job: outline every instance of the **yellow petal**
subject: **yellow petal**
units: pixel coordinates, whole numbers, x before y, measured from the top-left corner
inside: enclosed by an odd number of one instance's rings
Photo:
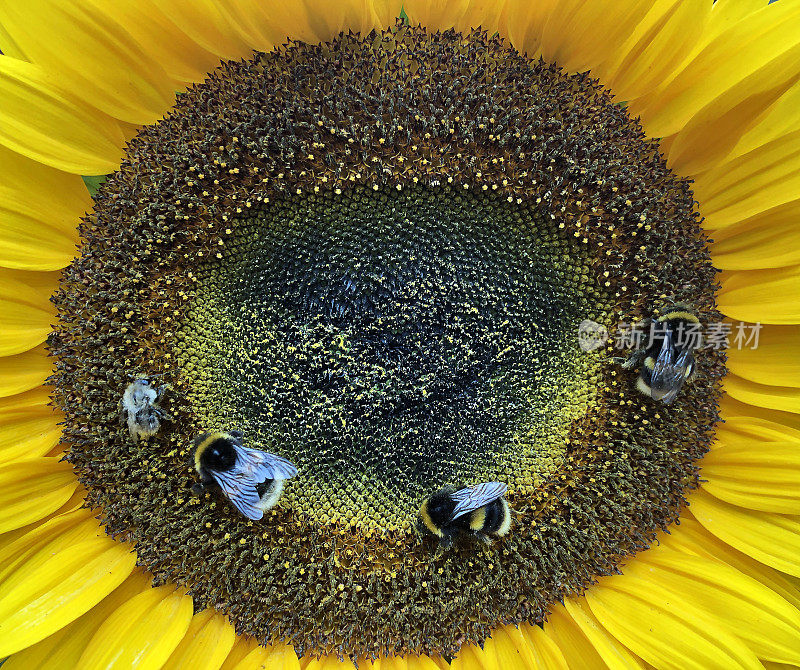
[[[782,267],[800,264],[800,228],[795,224],[800,218],[800,200],[793,200],[714,231],[714,240],[711,249],[715,267],[725,270],[753,270]]]
[[[539,626],[527,624],[522,624],[519,630],[528,644],[533,660],[532,668],[539,670],[568,670],[567,660],[555,640]]]
[[[747,20],[751,14],[764,7],[764,3],[757,0],[718,0],[710,6],[706,5],[698,17],[699,35],[695,34],[695,39],[686,43],[686,48],[680,52],[674,54],[675,64],[665,75],[657,90],[647,95],[633,106],[639,109],[647,108],[657,101],[660,94],[708,45],[729,29]],[[686,30],[693,30],[687,25]]]
[[[800,302],[795,297],[800,294],[800,265],[770,270],[748,271],[726,271],[722,273],[720,279],[722,287],[718,297],[718,308],[725,314],[735,320],[776,324],[800,324]]]
[[[240,662],[244,658],[259,646],[257,641],[253,638],[249,637],[237,637],[232,648],[220,668],[220,670],[233,670]]]
[[[202,81],[220,62],[219,56],[205,49],[193,40],[159,10],[151,0],[116,0],[113,5],[106,3],[95,5],[94,11],[102,12],[124,28],[142,48],[149,58],[159,64],[170,78],[174,86],[180,86],[185,83]]]
[[[11,656],[6,663],[3,670],[26,670],[44,668],[55,670],[79,667],[78,662],[88,642],[109,615],[126,602],[143,591],[149,590],[152,577],[140,570],[136,570],[124,582],[107,596],[97,605],[75,621],[39,642]]]
[[[625,573],[626,566],[621,577],[607,578],[587,591],[586,599],[593,613],[604,627],[633,652],[649,663],[663,670],[731,670],[738,667],[758,670],[762,667],[754,653],[740,640],[718,623],[716,617],[706,615],[683,599],[651,580]]]
[[[277,2],[273,0],[228,0],[224,8],[217,8],[225,12],[226,20],[234,30],[239,39],[253,49],[266,51],[283,44],[289,39],[298,39],[310,43],[318,42],[311,25],[314,8],[307,3],[297,0],[290,2]]]
[[[185,635],[192,616],[192,599],[175,591],[174,585],[149,589],[133,597],[111,613],[89,641],[79,661],[79,667],[87,669],[136,668],[143,670],[162,667]]]
[[[405,659],[407,666],[407,670],[450,670],[451,664],[446,661],[443,657],[437,655],[435,656],[407,656]]]
[[[380,658],[373,660],[368,660],[360,659],[358,663],[359,670],[363,668],[366,670],[449,670],[450,665],[440,659],[440,663],[427,656],[417,656],[412,655],[403,657],[396,656]],[[305,670],[305,666],[301,662],[300,666]],[[350,666],[344,665],[345,669]]]
[[[746,403],[762,407],[800,413],[800,389],[790,387],[768,386],[749,381],[729,373],[724,380],[724,389],[732,397]]]
[[[752,447],[753,444],[770,443],[792,443],[800,450],[800,429],[789,426],[758,416],[751,416],[733,415],[726,413],[725,422],[718,425],[716,429],[717,442],[715,448],[725,447],[742,448]]]
[[[695,176],[694,193],[700,205],[701,212],[706,216],[714,227],[727,226],[770,209],[796,200],[800,181],[800,130],[760,147],[744,155],[719,164],[712,169]]]
[[[472,645],[465,645],[460,650],[457,657],[453,661],[451,668],[454,670],[490,670],[496,670],[496,658],[491,658],[492,665],[484,665],[487,661],[486,657],[480,648]]]
[[[482,648],[472,645],[463,647],[452,664],[453,670],[469,670],[473,668],[479,668],[489,670],[501,670],[505,668],[536,668],[535,661],[528,642],[520,630],[512,626],[502,626],[492,632],[491,638],[487,639]]]
[[[745,509],[731,505],[718,499],[702,489],[692,493],[689,497],[690,510],[695,518],[710,532],[740,551],[758,560],[783,572],[800,577],[800,521],[796,515],[785,515]]]
[[[42,385],[52,371],[52,360],[48,357],[45,345],[41,345],[29,351],[12,356],[0,357],[0,397],[15,395]]]
[[[584,667],[597,668],[607,668],[605,657],[613,657],[611,650],[615,644],[609,640],[598,649],[591,638],[586,636],[583,629],[569,613],[564,605],[559,604],[552,607],[543,631],[556,642],[564,657],[568,668]],[[624,666],[618,660],[616,667],[639,668],[635,664]],[[598,631],[596,637],[602,636],[603,631]]]
[[[526,54],[531,58],[535,58],[541,55],[541,44],[544,27],[550,15],[558,3],[558,0],[542,0],[538,2],[531,2],[527,0],[509,0],[507,7],[507,20],[504,27],[507,32],[500,32],[503,36],[508,38],[512,45],[519,51]]]
[[[590,0],[561,0],[555,6],[542,30],[541,52],[545,60],[555,62],[569,72],[590,69],[613,56],[620,44],[629,37],[651,8],[655,0],[618,0],[612,4]]]
[[[629,101],[648,93],[664,82],[675,70],[700,35],[711,13],[712,4],[701,0],[657,0],[632,34],[607,61],[593,71],[609,86],[618,99]]]
[[[315,0],[304,0],[293,5],[279,0],[270,0],[270,12],[274,14],[280,5],[283,12],[294,13],[294,18],[287,15],[279,25],[286,36],[292,39],[298,39],[298,35],[310,28],[313,37],[312,41],[328,41],[339,33],[350,31],[366,34],[373,29],[381,29],[393,24],[404,3],[397,0],[343,0],[339,2],[320,3]],[[299,20],[302,15],[308,16],[307,21]],[[298,11],[300,7],[304,7],[302,11]]]
[[[796,76],[796,61],[800,51],[796,28],[800,13],[800,8],[793,3],[777,3],[750,14],[745,21],[738,21],[715,37],[674,79],[648,101],[643,109],[636,102],[630,106],[633,115],[641,115],[643,127],[648,135],[658,137],[671,135],[683,129],[691,118],[709,105],[717,105],[721,115],[728,112],[736,102],[781,87],[785,90],[794,83],[792,78]],[[731,96],[730,91],[736,91],[736,96]]]
[[[564,607],[580,630],[593,646],[608,668],[612,670],[622,670],[642,667],[641,661],[617,640],[608,633],[597,620],[583,597],[573,596],[564,600]]]
[[[112,119],[93,109],[76,97],[64,93],[47,78],[45,70],[36,65],[0,56],[0,97],[4,101],[0,111],[0,143],[16,152],[57,169],[76,174],[106,174],[117,168],[121,159],[123,138],[120,129]]]
[[[403,7],[412,25],[420,24],[432,31],[439,30],[446,30],[452,28],[461,21],[470,4],[470,0],[441,0],[432,2],[428,0],[404,0]]]
[[[191,668],[195,670],[218,670],[232,648],[236,638],[235,631],[229,622],[221,615],[209,608],[192,617],[187,632],[162,668],[166,670],[180,670],[184,668]]]
[[[800,326],[780,326],[768,325],[762,327],[759,334],[759,340],[757,349],[731,347],[728,351],[728,370],[745,379],[762,384],[796,387],[800,387],[800,330]]]
[[[775,424],[776,431],[783,428],[796,432],[800,432],[800,415],[788,412],[755,406],[735,399],[725,393],[720,402],[720,417],[728,423],[735,421],[747,423],[751,421],[754,425],[769,424]],[[795,439],[790,437],[782,437],[777,439]]]
[[[58,286],[61,278],[61,271],[32,271],[0,267],[0,285],[7,280],[23,284],[31,290],[39,303],[46,304],[50,304],[50,297]]]
[[[507,34],[507,13],[508,5],[507,1],[489,0],[469,0],[465,11],[455,24],[455,29],[466,34],[472,28],[481,28],[491,35],[498,31]]]
[[[794,68],[799,51],[795,48],[786,58],[778,59],[758,72],[758,86],[749,81],[726,91],[694,115],[677,134],[669,152],[668,166],[679,174],[694,175],[715,166],[732,153],[735,146],[739,143],[744,129],[752,125],[763,114],[763,110],[779,100],[796,81],[800,73],[796,73],[793,78],[789,78],[785,72],[789,67]],[[756,151],[761,145],[752,146],[751,153]]]
[[[321,3],[310,0],[230,0],[222,3],[211,0],[153,0],[161,12],[188,34],[193,41],[208,51],[227,58],[247,57],[252,49],[268,50],[291,39],[314,43],[328,40],[343,31],[367,33],[374,28],[384,28],[392,24],[399,14],[402,4],[397,0],[375,0],[369,3],[362,0],[345,0],[341,2]]]
[[[339,661],[336,656],[331,655],[320,658],[313,658],[303,670],[357,670],[349,659],[344,659],[343,661]]]
[[[55,458],[36,458],[18,461],[0,466],[0,533],[16,529],[43,518],[56,510],[69,500],[78,485],[78,481],[70,465]]]
[[[748,153],[753,150],[791,133],[797,129],[797,110],[800,105],[800,82],[797,82],[790,88],[774,103],[763,111],[756,124],[746,130],[731,152],[729,159]]]
[[[282,643],[278,643],[267,647],[258,646],[253,649],[234,666],[235,670],[254,670],[260,668],[271,670],[300,670],[300,664],[296,654],[293,648]]]
[[[60,441],[61,430],[58,424],[62,417],[60,413],[49,407],[49,391],[42,386],[33,390],[13,396],[0,398],[0,462],[6,462],[18,459],[45,455]]]
[[[27,272],[0,268],[0,311],[3,315],[3,327],[0,331],[0,356],[7,356],[30,350],[42,343],[50,332],[50,325],[54,320],[54,310],[50,302],[50,290],[35,284],[40,275],[49,275],[49,273]]]
[[[173,85],[158,62],[144,51],[140,45],[118,23],[102,10],[103,3],[95,0],[84,0],[79,3],[67,3],[56,0],[31,0],[23,6],[12,0],[0,0],[0,20],[33,62],[43,67],[57,84],[105,113],[131,123],[153,123],[174,103]],[[64,59],[63,45],[65,37],[70,41],[71,58]]]
[[[133,570],[135,559],[128,546],[103,536],[73,543],[54,553],[47,545],[37,552],[32,552],[25,561],[3,576],[0,600],[0,655],[9,655],[43,639],[77,618],[96,604],[121,583]]]
[[[742,22],[750,19],[751,15],[764,7],[764,3],[759,0],[718,0],[715,4],[712,14],[712,21],[707,25],[701,42],[705,45],[732,27]]]
[[[223,58],[241,58],[247,56],[253,48],[237,28],[235,20],[227,3],[221,3],[214,0],[151,0],[161,13],[188,35],[191,40],[206,50]]]
[[[757,656],[768,660],[793,663],[800,662],[800,612],[781,597],[757,581],[720,562],[670,551],[645,552],[637,559],[646,566],[640,571],[644,579],[650,578],[660,585],[722,623],[748,645]]]
[[[91,511],[86,509],[74,509],[63,513],[57,513],[48,519],[19,530],[0,535],[0,581],[42,548],[48,546],[52,554],[71,544],[99,537],[102,531],[96,520],[91,520]]]
[[[723,562],[740,572],[756,580],[779,595],[797,609],[800,609],[800,588],[789,581],[789,577],[737,550],[707,531],[691,514],[688,510],[684,510],[681,515],[680,525],[674,527],[672,533],[664,533],[659,536],[660,545],[651,551],[673,550]]]
[[[81,178],[53,169],[0,146],[0,265],[28,270],[53,270],[66,266],[75,254],[79,218],[91,207],[91,199]]]
[[[52,307],[47,302],[42,302],[36,291],[18,281],[0,275],[0,311],[3,315],[3,327],[0,331],[0,356],[16,354],[35,348],[45,340],[51,329],[50,324],[54,319]]]
[[[26,56],[21,48],[16,44],[11,36],[0,21],[0,52],[11,57],[22,60],[29,60]]]

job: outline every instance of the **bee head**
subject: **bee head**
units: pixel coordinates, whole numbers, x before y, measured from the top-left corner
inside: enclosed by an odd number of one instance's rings
[[[201,455],[201,460],[204,466],[210,469],[222,472],[227,471],[235,465],[236,461],[236,453],[230,440],[225,437],[220,435],[210,443]]]

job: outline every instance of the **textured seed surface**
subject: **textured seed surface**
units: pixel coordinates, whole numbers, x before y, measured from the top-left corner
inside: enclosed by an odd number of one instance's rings
[[[81,225],[81,255],[67,270],[54,300],[60,317],[49,345],[56,358],[53,398],[65,414],[64,438],[70,459],[110,534],[136,543],[138,559],[159,581],[186,584],[199,608],[212,606],[228,614],[240,633],[288,641],[305,654],[336,653],[357,657],[410,652],[454,654],[464,642],[481,642],[499,622],[542,621],[553,602],[612,572],[677,517],[713,433],[724,357],[710,350],[698,354],[698,378],[667,408],[633,391],[633,374],[608,361],[614,347],[588,354],[577,348],[577,323],[590,317],[614,332],[621,322],[637,322],[671,300],[690,302],[704,323],[719,320],[714,305],[715,277],[689,185],[669,172],[657,146],[595,80],[527,59],[486,34],[434,33],[399,25],[383,34],[343,35],[326,45],[296,45],[223,66],[180,97],[172,113],[131,140],[123,165],[99,191],[94,212]],[[262,522],[248,522],[220,497],[192,498],[191,439],[204,429],[241,427],[253,443],[297,461],[302,471]],[[507,480],[514,517],[511,535],[487,547],[468,539],[443,553],[413,531],[414,512],[430,487],[492,478]],[[128,374],[162,374],[172,386],[164,405],[174,417],[155,437],[133,444],[117,417]]]

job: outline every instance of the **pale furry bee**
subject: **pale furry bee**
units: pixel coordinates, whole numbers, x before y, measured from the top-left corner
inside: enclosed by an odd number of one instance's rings
[[[684,305],[680,304],[668,309],[657,320],[653,319],[651,323],[658,327],[648,347],[636,351],[622,363],[622,367],[628,369],[639,366],[639,375],[636,382],[636,387],[640,392],[668,405],[676,398],[684,383],[692,380],[695,369],[694,353],[685,334],[689,328],[698,326],[700,320]],[[683,342],[678,342],[680,334],[684,334]]]
[[[155,388],[150,378],[139,378],[128,385],[123,394],[121,401],[122,409],[120,419],[123,424],[127,419],[127,424],[132,440],[137,443],[140,437],[149,437],[157,433],[163,420],[172,420],[171,416],[160,407],[160,403],[169,385],[163,385]]]
[[[219,488],[242,514],[252,520],[260,520],[265,512],[276,504],[282,492],[284,480],[294,477],[298,473],[295,465],[280,456],[244,446],[241,431],[232,430],[225,432],[211,432],[200,435],[194,441],[194,466],[202,480],[191,488],[197,496],[208,488]]]
[[[510,509],[504,497],[508,488],[506,484],[499,482],[486,482],[456,490],[451,487],[442,489],[425,500],[420,509],[420,517],[423,528],[440,539],[441,545],[448,546],[459,533],[471,533],[488,544],[492,537],[501,537],[508,533],[511,523]]]

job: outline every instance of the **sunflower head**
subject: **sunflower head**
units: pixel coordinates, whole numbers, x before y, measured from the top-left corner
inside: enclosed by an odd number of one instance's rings
[[[774,164],[795,154],[775,136],[796,81],[789,27],[800,15],[787,4],[754,15],[755,26],[752,76],[738,75],[721,43],[742,33],[735,3],[716,3],[714,20],[693,4],[625,3],[626,12],[596,2],[506,3],[484,12],[482,3],[408,4],[412,20],[393,21],[387,5],[337,3],[306,24],[285,7],[215,0],[188,17],[174,2],[147,1],[159,39],[111,14],[138,15],[132,7],[52,10],[88,45],[102,32],[109,58],[52,64],[48,49],[0,2],[0,45],[20,58],[0,60],[0,89],[51,107],[66,124],[90,109],[95,134],[79,126],[30,156],[50,165],[39,181],[61,187],[69,181],[56,171],[109,173],[78,227],[79,249],[51,295],[57,317],[46,345],[53,362],[52,399],[63,417],[61,442],[40,461],[0,467],[0,481],[13,481],[35,466],[60,488],[14,520],[1,516],[0,583],[11,588],[0,610],[0,655],[34,645],[10,662],[33,668],[64,640],[92,640],[66,667],[107,667],[116,651],[100,643],[118,630],[148,630],[146,649],[127,641],[117,657],[164,667],[184,667],[214,637],[213,667],[237,644],[224,667],[282,661],[319,669],[335,656],[344,663],[399,656],[398,665],[492,665],[492,656],[551,667],[593,667],[616,662],[674,668],[673,654],[707,668],[800,662],[788,640],[800,627],[797,588],[755,560],[798,574],[796,558],[762,537],[794,538],[793,480],[764,469],[763,462],[798,465],[788,448],[765,446],[761,461],[741,441],[780,434],[778,415],[716,431],[726,353],[717,345],[694,349],[692,370],[671,338],[686,325],[719,330],[722,314],[754,319],[745,301],[793,287],[793,269],[749,272],[737,235],[758,246],[774,217],[790,220],[793,206]],[[771,379],[732,354],[730,393],[762,402]],[[30,146],[14,135],[22,127],[41,134],[47,114],[31,113],[0,129],[3,157]],[[22,621],[29,583],[53,593],[52,616],[39,626]],[[225,437],[234,455],[210,477],[196,446],[208,435]],[[435,521],[435,503],[495,490],[460,516]],[[721,229],[722,266],[734,271],[717,276],[704,228]],[[151,63],[145,75],[103,79],[132,61]],[[728,466],[757,459],[752,487]],[[33,305],[43,279],[13,298]],[[84,589],[84,616],[63,592]],[[769,258],[772,265],[798,261],[790,250]],[[663,367],[686,374],[665,388]],[[19,157],[13,173],[40,175]],[[68,157],[58,153],[81,141],[92,145]],[[197,81],[166,105],[179,81]],[[631,328],[643,330],[647,344],[626,337]],[[268,477],[260,463],[288,464]],[[164,68],[144,52],[151,47],[164,57]],[[18,256],[0,248],[0,265]],[[679,34],[683,48],[665,48]]]
[[[685,492],[697,482],[696,462],[711,437],[722,359],[713,353],[700,357],[701,381],[679,401],[680,414],[636,395],[629,377],[602,351],[588,354],[577,345],[577,325],[586,318],[612,329],[622,320],[646,316],[668,296],[693,301],[703,319],[713,318],[713,272],[687,184],[670,173],[653,142],[596,81],[525,57],[486,33],[431,32],[399,23],[388,31],[342,36],[319,46],[297,43],[223,67],[182,96],[170,114],[132,139],[124,166],[101,188],[93,215],[84,221],[84,252],[69,268],[56,298],[60,319],[52,350],[58,357],[57,399],[67,413],[68,454],[111,533],[136,542],[140,561],[161,580],[186,584],[197,602],[228,612],[240,631],[264,640],[287,639],[301,652],[350,654],[457,653],[461,643],[482,641],[500,621],[541,622],[551,604],[615,569],[620,558],[636,552],[677,516]],[[233,428],[251,444],[296,462],[300,472],[261,523],[247,522],[223,496],[192,497],[191,439],[201,432]],[[505,482],[514,518],[512,534],[486,548],[465,537],[446,553],[417,532],[420,505],[440,487]],[[127,372],[165,375],[172,421],[140,446],[112,421]],[[76,291],[91,276],[91,290]]]

